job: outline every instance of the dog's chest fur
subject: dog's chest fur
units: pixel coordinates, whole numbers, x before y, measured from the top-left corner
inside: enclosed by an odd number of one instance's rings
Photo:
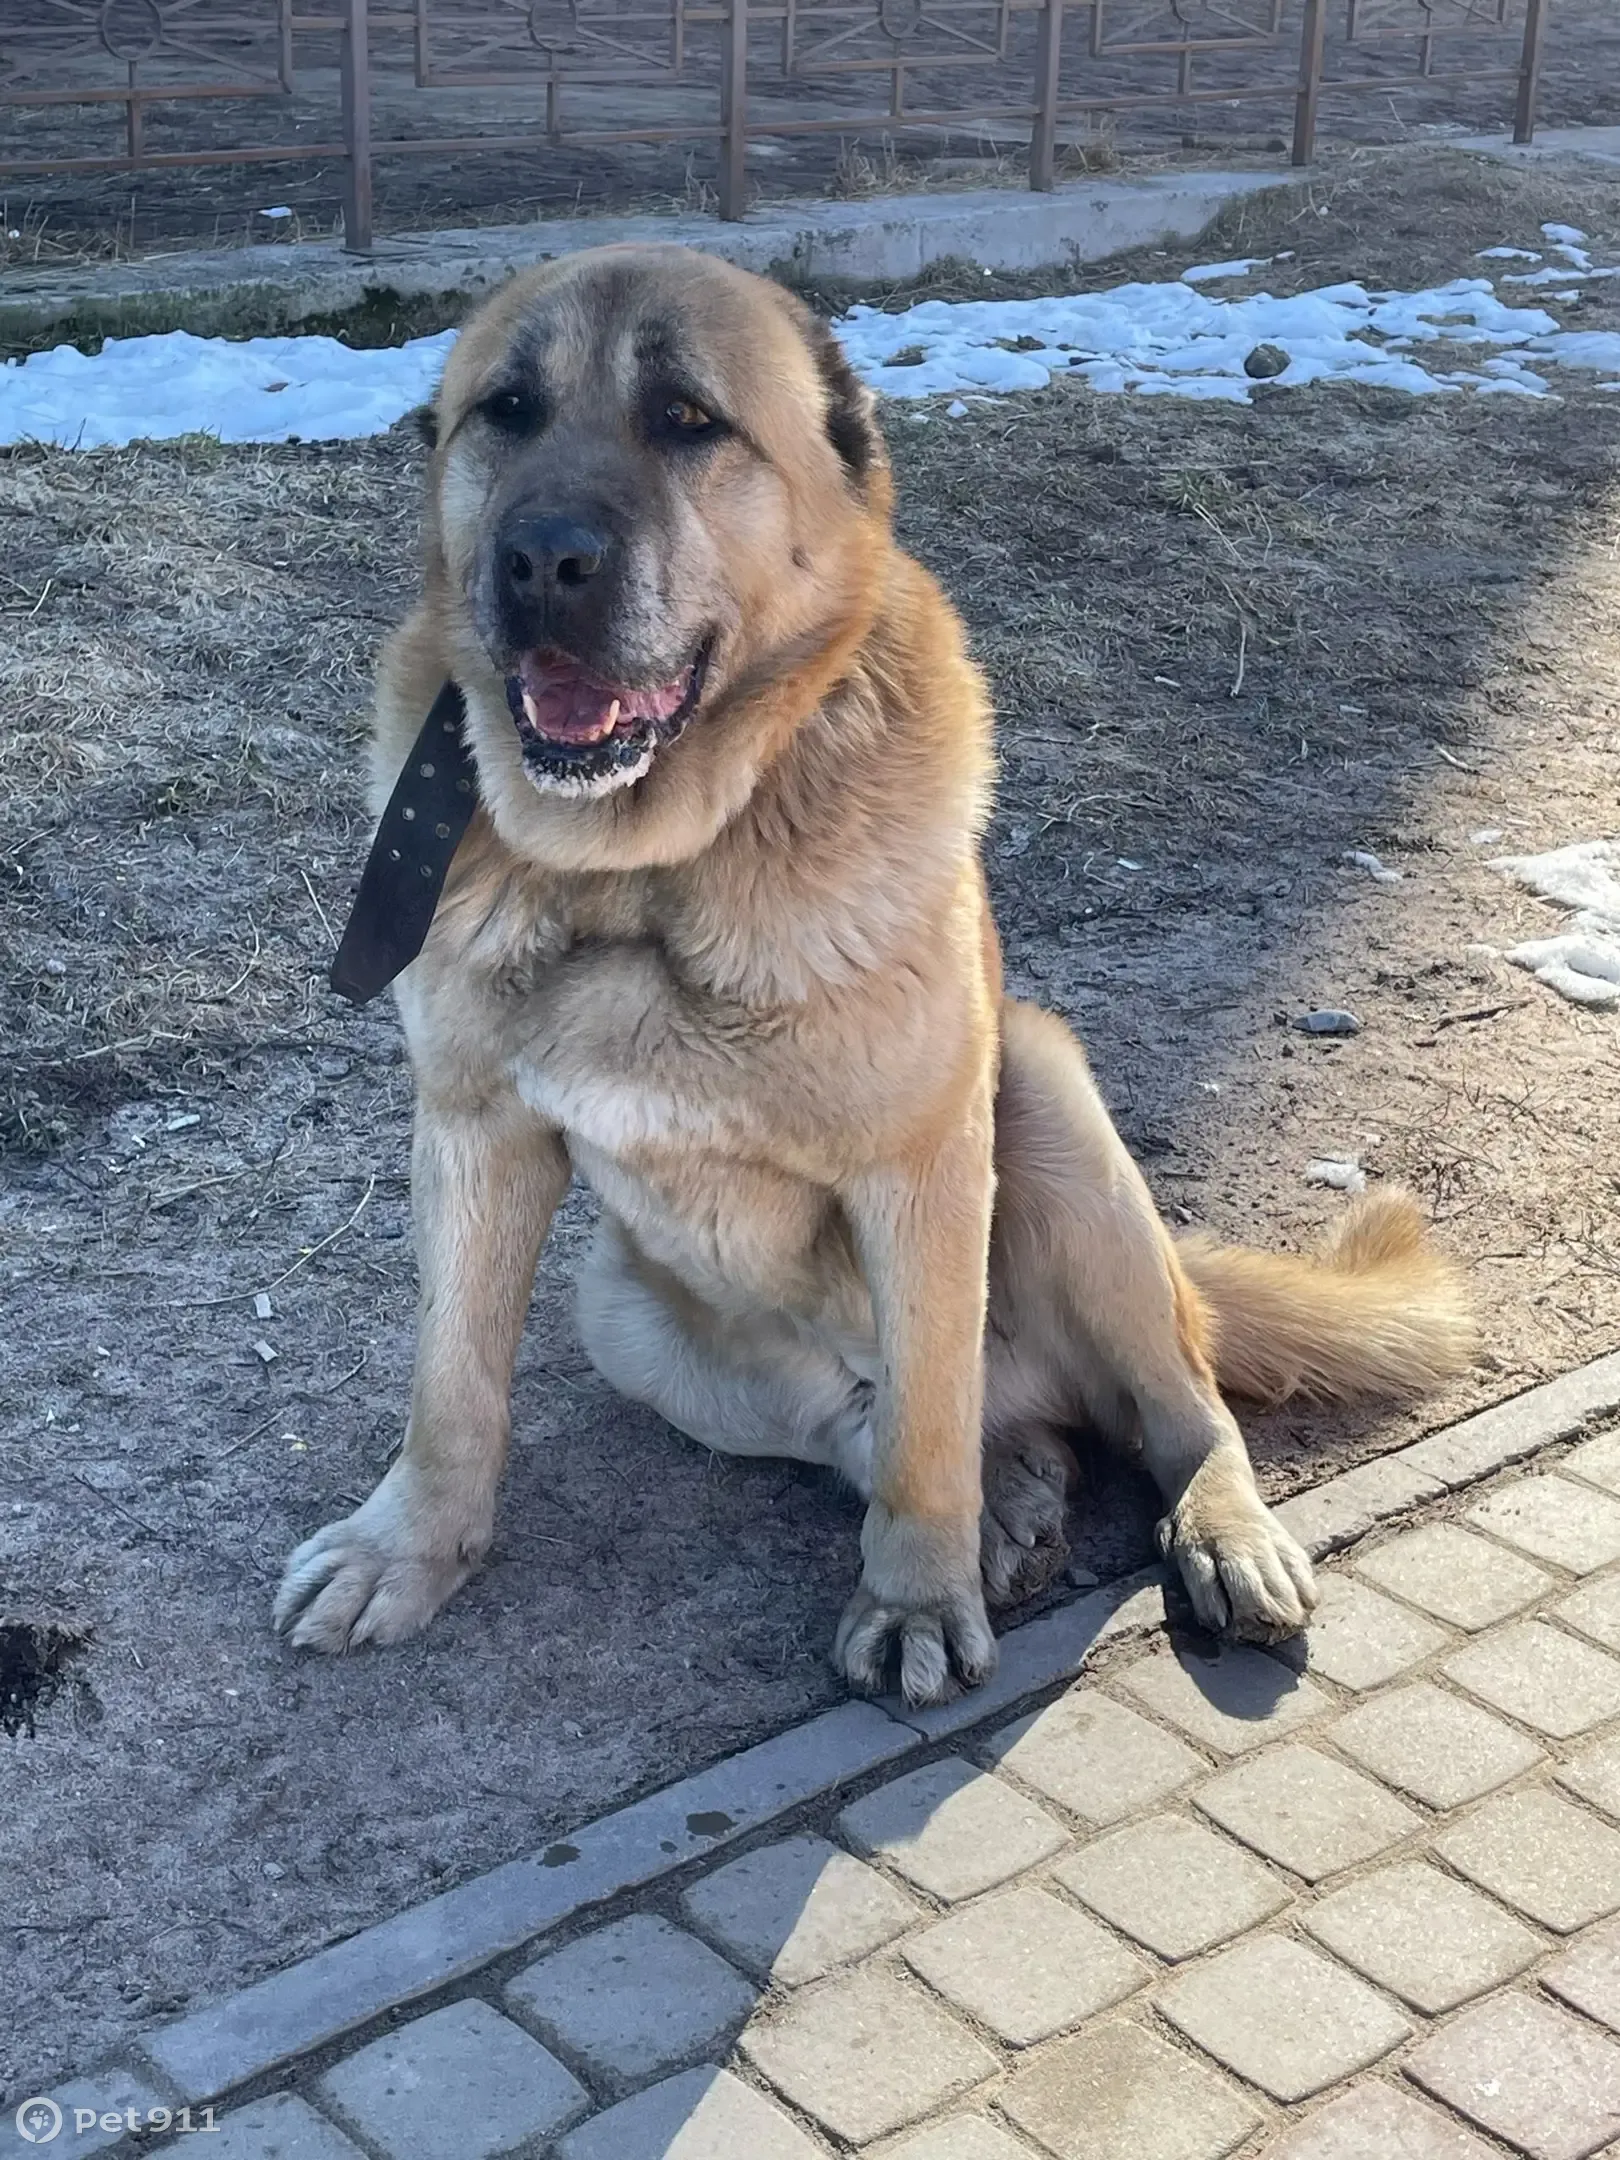
[[[838,1172],[838,1136],[859,1109],[834,1079],[839,1060],[816,1054],[828,1020],[824,1000],[744,1000],[715,978],[746,971],[750,926],[731,923],[719,948],[705,934],[702,901],[679,882],[629,875],[506,880],[494,891],[479,877],[470,891],[452,895],[435,927],[426,1008],[409,1015],[413,1044],[426,1032],[448,1048],[469,1033],[496,1047],[502,1078],[538,1116],[561,1130],[576,1168],[649,1253],[707,1297],[803,1308],[825,1303],[830,1259],[847,1244],[832,1193]],[[761,916],[751,929],[787,952],[781,927]]]

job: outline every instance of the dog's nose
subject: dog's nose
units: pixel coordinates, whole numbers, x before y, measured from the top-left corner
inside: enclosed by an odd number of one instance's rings
[[[500,563],[502,575],[514,597],[526,600],[542,600],[552,588],[580,586],[603,570],[612,547],[611,539],[597,528],[570,516],[549,514],[523,517],[513,521],[502,536]]]

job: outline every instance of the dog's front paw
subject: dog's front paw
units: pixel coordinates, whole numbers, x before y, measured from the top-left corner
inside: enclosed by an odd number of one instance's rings
[[[864,1563],[861,1583],[843,1614],[835,1640],[832,1660],[853,1689],[877,1695],[898,1680],[905,1701],[914,1708],[948,1700],[962,1687],[978,1686],[996,1667],[997,1649],[986,1613],[980,1577],[977,1522],[939,1522],[894,1514],[875,1499],[869,1507],[862,1534]]]
[[[298,1547],[289,1558],[275,1602],[274,1624],[296,1647],[332,1653],[398,1641],[422,1629],[476,1568],[491,1539],[488,1518],[451,1523],[414,1490],[407,1467],[397,1463],[357,1512],[325,1526]]]
[[[1245,1468],[1236,1472],[1217,1456],[1201,1467],[1174,1510],[1157,1526],[1161,1551],[1178,1565],[1199,1622],[1210,1631],[1243,1641],[1270,1643],[1301,1632],[1318,1600],[1311,1563],[1301,1546],[1264,1505]]]
[[[1068,1498],[1079,1471],[1069,1445],[1043,1426],[987,1443],[983,1466],[984,1506],[981,1522],[981,1567],[986,1600],[991,1607],[1011,1606],[1043,1591],[1060,1574],[1069,1554],[1065,1523]]]

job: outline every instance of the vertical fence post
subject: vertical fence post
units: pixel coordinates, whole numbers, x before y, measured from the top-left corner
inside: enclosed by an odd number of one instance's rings
[[[1060,81],[1063,16],[1063,0],[1047,0],[1040,24],[1035,83],[1036,114],[1031,137],[1029,184],[1033,191],[1051,191],[1055,180],[1055,134]]]
[[[747,70],[748,0],[729,0],[722,57],[722,115],[723,131],[719,180],[719,214],[723,221],[741,221],[746,207],[746,162],[748,107]]]
[[[1528,144],[1533,140],[1546,15],[1546,0],[1528,0],[1515,111],[1513,139],[1516,144]]]
[[[346,0],[345,22],[341,37],[340,71],[343,127],[347,161],[344,207],[344,251],[368,255],[372,250],[372,174],[368,0]]]
[[[1313,154],[1318,110],[1323,77],[1327,0],[1307,0],[1302,30],[1301,55],[1291,162],[1296,166],[1308,165]]]

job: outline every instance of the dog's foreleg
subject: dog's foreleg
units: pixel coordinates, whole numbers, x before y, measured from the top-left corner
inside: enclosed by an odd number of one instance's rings
[[[292,1553],[276,1603],[276,1624],[300,1647],[334,1651],[397,1640],[421,1628],[476,1568],[492,1536],[495,1498],[509,1440],[511,1375],[540,1247],[569,1179],[569,1161],[560,1137],[511,1098],[494,1105],[450,1105],[418,1097],[412,1159],[412,1200],[420,1279],[419,1331],[409,1420],[402,1452],[368,1500],[352,1515],[326,1526]]]
[[[880,1690],[896,1657],[902,1691],[912,1705],[944,1700],[957,1681],[974,1686],[993,1670],[997,1651],[985,1612],[980,1573],[982,1350],[993,1179],[989,1075],[984,1076],[957,1128],[923,1160],[869,1172],[842,1192],[874,1307],[882,1366],[876,1404],[872,1497],[862,1531],[862,1580],[839,1625],[833,1658],[852,1685],[870,1693]]]

